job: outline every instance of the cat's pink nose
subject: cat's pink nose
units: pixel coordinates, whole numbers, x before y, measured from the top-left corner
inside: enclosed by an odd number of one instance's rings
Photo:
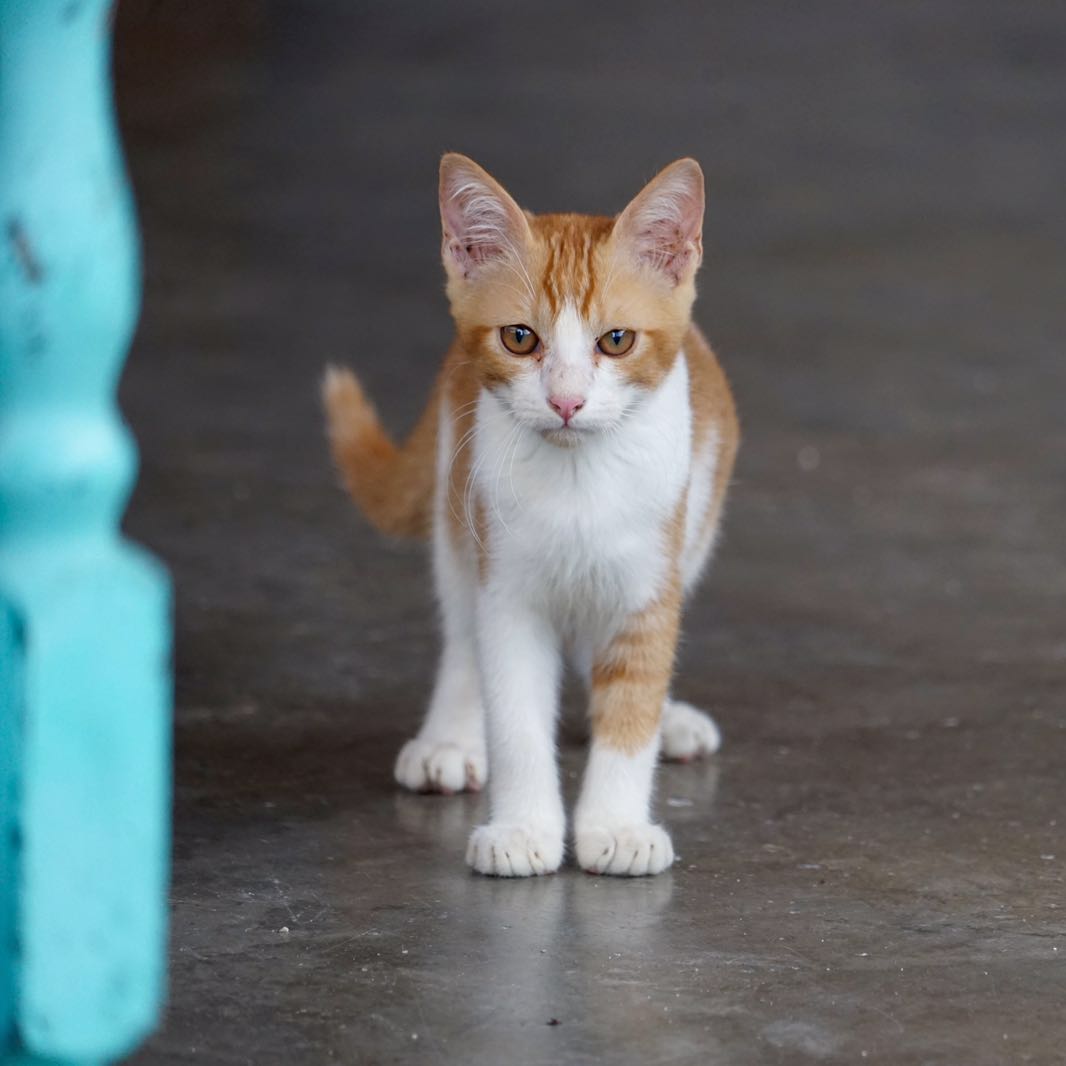
[[[586,398],[573,396],[550,396],[548,400],[551,407],[562,417],[564,425],[568,424],[576,412],[584,406]]]

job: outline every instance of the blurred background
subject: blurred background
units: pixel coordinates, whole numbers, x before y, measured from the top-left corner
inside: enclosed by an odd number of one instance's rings
[[[822,1062],[1051,1062],[1063,997],[1062,821],[1066,648],[1066,299],[1066,7],[967,0],[586,4],[122,0],[115,58],[121,122],[144,233],[146,303],[120,398],[142,448],[142,472],[126,527],[171,566],[177,585],[176,835],[171,1016],[137,1063],[397,1061],[420,1050],[442,1061],[503,1062],[520,1034],[531,1061],[578,1061],[639,1046],[645,1061]],[[734,383],[745,435],[718,562],[689,611],[677,691],[719,718],[727,745],[715,765],[667,772],[662,791],[683,863],[670,882],[613,885],[582,878],[519,887],[469,880],[460,853],[478,804],[396,795],[391,760],[421,715],[436,655],[433,605],[421,549],[376,539],[338,489],[327,459],[315,390],[325,362],[356,366],[394,432],[406,431],[421,409],[450,334],[439,263],[436,163],[446,149],[474,156],[529,210],[616,213],[663,164],[693,154],[707,173],[706,254],[696,315]],[[568,781],[580,767],[581,716],[570,715],[563,734]],[[513,911],[543,933],[514,945],[501,932]],[[685,1011],[672,1029],[663,1020],[676,992]],[[528,968],[507,966],[515,950],[537,958]],[[613,942],[605,913],[632,939]]]

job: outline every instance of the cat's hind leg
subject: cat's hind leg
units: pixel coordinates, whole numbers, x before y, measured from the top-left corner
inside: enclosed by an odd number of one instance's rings
[[[450,794],[465,791],[479,791],[487,781],[488,770],[486,753],[484,716],[476,651],[475,616],[476,564],[471,553],[456,545],[447,523],[439,523],[434,533],[434,570],[442,617],[443,647],[434,688],[427,713],[418,735],[403,746],[395,766],[396,781],[412,791]]]
[[[403,746],[396,761],[395,777],[400,784],[413,791],[449,794],[465,791],[480,791],[487,779],[487,762],[479,684],[472,653],[460,644],[445,642],[433,694],[425,720],[417,735]]]
[[[722,741],[720,729],[711,716],[687,703],[668,698],[664,703],[661,730],[661,757],[666,761],[687,762],[713,754],[720,749]]]

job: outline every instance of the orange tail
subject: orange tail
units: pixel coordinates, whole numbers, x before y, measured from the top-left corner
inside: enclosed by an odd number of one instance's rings
[[[438,405],[435,394],[409,437],[399,449],[387,434],[355,375],[348,369],[329,367],[323,380],[322,391],[333,458],[348,490],[370,522],[386,535],[426,538],[431,530],[431,507],[435,478],[435,455],[438,413]]]

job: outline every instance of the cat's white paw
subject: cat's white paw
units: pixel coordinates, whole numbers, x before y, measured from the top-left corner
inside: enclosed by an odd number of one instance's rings
[[[661,826],[650,824],[638,824],[625,826],[603,826],[587,825],[578,828],[575,834],[577,861],[582,868],[591,873],[624,876],[656,875],[673,864],[674,854],[671,838]]]
[[[717,752],[721,746],[722,738],[719,728],[709,715],[684,702],[668,700],[664,707],[661,728],[661,754],[664,759],[685,762]]]
[[[395,768],[395,779],[407,789],[418,792],[434,792],[449,794],[465,791],[480,791],[487,780],[487,761],[484,747],[476,743],[463,743],[427,740],[416,737],[405,744],[398,757]]]
[[[563,830],[553,831],[538,827],[509,824],[490,824],[475,828],[470,837],[465,860],[477,872],[491,876],[510,877],[523,877],[553,873],[560,867],[563,853]]]

